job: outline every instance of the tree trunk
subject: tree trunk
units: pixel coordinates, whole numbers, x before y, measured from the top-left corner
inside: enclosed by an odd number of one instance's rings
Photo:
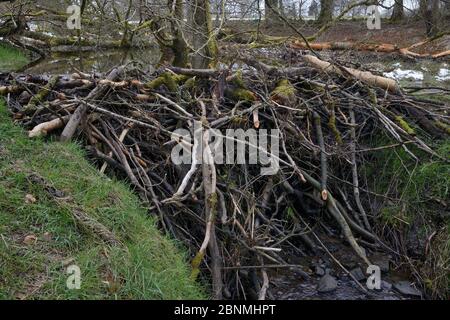
[[[196,69],[214,68],[217,63],[217,57],[218,51],[216,39],[212,29],[212,23],[209,0],[188,0],[189,6],[189,15],[188,20],[191,25],[189,26],[192,30],[192,37],[193,47],[195,51],[192,58],[192,67]]]
[[[265,18],[266,24],[269,24],[274,23],[279,21],[279,18],[278,15],[273,11],[276,10],[281,13],[279,9],[279,4],[278,0],[265,0]]]
[[[449,17],[450,15],[450,0],[446,0],[444,7],[444,16]]]
[[[285,13],[285,8],[282,0],[279,0],[278,3],[278,10],[280,14],[284,15]]]
[[[426,36],[431,37],[436,36],[440,31],[440,26],[441,20],[440,22],[441,15],[439,7],[439,0],[420,0],[420,13],[424,20],[426,28]]]
[[[318,19],[318,24],[323,25],[331,21],[333,16],[333,11],[334,1],[332,0],[321,0],[320,3],[321,4],[320,11]]]
[[[167,0],[167,5],[173,18],[169,22],[153,20],[150,21],[150,27],[160,48],[161,56],[158,65],[163,65],[170,64],[179,67],[186,67],[188,62],[188,47],[183,34],[182,29],[184,26],[184,13],[183,0]]]
[[[172,49],[174,53],[174,58],[173,65],[179,67],[186,67],[188,60],[188,49],[187,45],[183,36],[182,30],[181,30],[184,19],[183,0],[173,0],[175,4],[173,15],[177,21],[172,21],[172,27],[175,37],[172,44]]]
[[[403,19],[404,15],[403,4],[403,0],[395,0],[392,16],[391,14],[391,21],[399,21]]]

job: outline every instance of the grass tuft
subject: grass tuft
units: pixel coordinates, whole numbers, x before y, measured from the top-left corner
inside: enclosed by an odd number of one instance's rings
[[[439,142],[435,149],[442,159],[435,158],[431,159],[418,150],[413,150],[421,159],[418,164],[402,149],[387,149],[377,152],[370,164],[364,168],[367,179],[373,176],[371,189],[380,194],[388,196],[390,200],[385,201],[377,217],[385,234],[396,234],[403,239],[401,240],[394,236],[393,242],[402,242],[402,250],[405,250],[410,258],[407,262],[413,264],[415,272],[419,274],[425,288],[432,298],[439,298],[448,299],[450,295],[450,214],[449,210],[450,202],[450,166],[448,162],[450,151],[450,139]],[[389,144],[384,141],[376,143]]]
[[[19,50],[8,45],[0,43],[0,72],[5,72],[14,71],[26,65],[30,60]]]

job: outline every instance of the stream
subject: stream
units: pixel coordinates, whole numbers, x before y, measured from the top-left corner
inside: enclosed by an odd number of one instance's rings
[[[426,60],[419,63],[411,61],[391,62],[383,73],[384,76],[395,79],[404,87],[415,86],[433,87],[436,86],[442,87],[450,89],[450,62]]]
[[[337,236],[329,237],[321,235],[321,239],[326,239],[326,245],[331,254],[338,260],[341,265],[337,264],[328,253],[322,252],[317,255],[297,258],[293,255],[287,259],[291,263],[304,266],[299,272],[297,268],[281,269],[269,273],[274,299],[287,300],[394,300],[421,299],[422,293],[410,284],[409,275],[394,269],[390,256],[384,253],[374,252],[368,253],[368,257],[372,263],[380,268],[380,288],[368,289],[366,270],[362,262],[354,254],[352,249],[341,241]],[[348,275],[344,268],[349,271],[354,278]]]
[[[152,73],[155,69],[154,66],[159,62],[160,54],[158,47],[152,47],[142,50],[138,49],[126,50],[103,50],[82,52],[60,53],[53,53],[49,56],[24,70],[24,72],[35,74],[41,74],[45,73],[54,74],[67,74],[79,71],[88,73],[95,72],[106,72],[118,65],[122,65],[134,61],[139,62],[143,71]]]
[[[92,52],[54,53],[36,64],[24,70],[29,73],[38,74],[46,73],[55,74],[65,74],[77,71],[88,72],[106,72],[118,64],[123,64],[133,61],[138,61],[141,65],[144,71],[152,72],[160,57],[159,49],[155,46],[141,50],[137,49],[125,50],[100,50]],[[395,79],[404,87],[439,87],[450,89],[450,62],[429,60],[424,60],[419,63],[415,61],[403,59],[395,59],[391,55],[368,53],[371,61],[377,61],[368,65],[369,69],[377,72],[387,77]],[[358,60],[363,60],[364,53],[358,53]],[[433,93],[432,89],[429,93]]]

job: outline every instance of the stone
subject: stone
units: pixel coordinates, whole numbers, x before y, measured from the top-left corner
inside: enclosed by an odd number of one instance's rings
[[[381,288],[387,291],[390,291],[392,288],[392,284],[384,280],[382,280],[381,283]]]
[[[19,103],[23,104],[27,104],[31,98],[33,96],[26,90],[25,90],[19,95],[18,99]]]
[[[361,281],[367,278],[363,272],[360,267],[358,267],[351,270],[350,273],[357,281]]]
[[[331,292],[335,290],[337,287],[337,280],[332,276],[328,274],[325,274],[319,281],[318,285],[317,286],[317,291],[321,293]]]
[[[397,281],[393,286],[397,291],[404,295],[412,296],[416,296],[420,297],[422,294],[420,291],[413,287],[409,281]]]
[[[389,256],[385,255],[378,255],[371,257],[371,259],[370,259],[373,265],[376,265],[380,267],[380,271],[384,273],[385,273],[389,272],[390,266],[390,261]]]
[[[325,275],[325,270],[320,266],[316,266],[315,269],[315,274],[319,276],[321,276]]]

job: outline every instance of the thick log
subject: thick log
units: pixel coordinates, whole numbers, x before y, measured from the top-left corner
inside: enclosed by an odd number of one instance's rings
[[[216,77],[219,73],[219,71],[215,69],[192,69],[169,66],[168,69],[178,74],[187,75],[185,76],[211,77]]]
[[[394,52],[398,51],[399,49],[396,45],[388,44],[382,43],[384,44],[370,44],[347,42],[323,42],[321,43],[309,43],[309,46],[313,49],[317,51],[324,50],[349,50],[368,51],[383,52],[387,53]],[[291,45],[291,47],[299,49],[309,49],[306,43],[299,41],[294,41]]]
[[[291,45],[292,48],[305,50],[312,49],[317,51],[326,50],[346,50],[367,51],[387,53],[398,53],[402,55],[407,57],[418,58],[440,58],[445,56],[450,55],[450,50],[432,54],[433,53],[424,53],[422,54],[411,51],[411,49],[426,43],[428,41],[424,41],[413,45],[406,48],[400,48],[396,45],[386,43],[376,44],[355,43],[351,42],[333,42],[311,43],[307,44],[301,41],[294,41]]]
[[[16,85],[13,85],[9,86],[0,86],[0,95],[6,95],[10,93],[17,93],[23,90],[24,89],[20,86]]]
[[[367,71],[361,71],[356,69],[345,67],[338,67],[328,62],[321,60],[314,56],[310,55],[306,55],[302,57],[310,64],[314,67],[323,71],[337,74],[343,76],[349,75],[367,84],[384,89],[392,93],[400,93],[401,89],[395,80],[379,76],[374,75]]]
[[[31,130],[29,131],[28,136],[30,138],[43,136],[47,135],[47,133],[63,127],[65,123],[69,120],[70,116],[69,115],[63,117],[54,119],[40,124],[36,126]]]
[[[70,140],[73,136],[78,126],[85,114],[88,108],[87,104],[80,104],[70,119],[61,135],[60,141],[64,142]],[[90,92],[86,99],[87,100],[95,99],[97,96],[101,95],[108,86],[108,83],[104,83],[98,85],[95,89]],[[106,79],[110,81],[115,81],[122,73],[125,67],[119,67],[112,70]]]

